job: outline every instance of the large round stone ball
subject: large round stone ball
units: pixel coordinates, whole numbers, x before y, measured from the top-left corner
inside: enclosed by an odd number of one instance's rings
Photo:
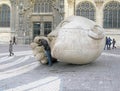
[[[62,62],[77,64],[84,64],[89,63],[96,60],[100,55],[104,48],[105,42],[105,37],[103,28],[95,23],[95,22],[83,17],[77,16],[71,16],[62,21],[58,26],[55,31],[59,31],[58,32],[56,36],[56,40],[55,40],[53,45],[52,46],[52,56]],[[51,33],[49,36],[53,36],[54,34]]]

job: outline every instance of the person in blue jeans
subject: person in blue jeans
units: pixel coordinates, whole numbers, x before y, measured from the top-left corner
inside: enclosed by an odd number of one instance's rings
[[[51,51],[50,47],[47,41],[48,40],[43,39],[39,39],[40,45],[41,46],[43,46],[45,50],[46,55],[48,59],[48,65],[51,66],[52,66],[52,62]]]

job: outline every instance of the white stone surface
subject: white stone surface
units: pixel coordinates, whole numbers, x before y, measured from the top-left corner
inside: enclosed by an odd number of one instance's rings
[[[96,60],[100,55],[104,48],[105,42],[105,38],[104,31],[102,27],[98,25],[94,22],[86,18],[78,16],[71,16],[62,21],[55,30],[48,35],[49,42],[51,47],[51,53],[54,58],[58,59],[58,61],[69,63],[78,64],[84,64],[89,63]],[[37,38],[36,40],[38,40]],[[36,42],[37,44],[37,41]],[[34,52],[34,49],[33,50]]]
[[[83,17],[77,16],[72,16],[70,17],[69,17],[60,23],[60,24],[56,29],[55,31],[58,31],[57,37],[55,43],[52,48],[52,56],[58,59],[59,61],[64,62],[76,64],[85,64],[90,62],[96,60],[96,58],[98,58],[103,50],[105,42],[104,34],[103,29],[103,28],[98,25],[96,25],[96,23],[90,20]],[[52,34],[48,35],[51,36]]]

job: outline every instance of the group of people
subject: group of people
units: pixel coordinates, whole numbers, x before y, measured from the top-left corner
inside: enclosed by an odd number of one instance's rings
[[[113,38],[112,40],[110,37],[106,37],[106,40],[104,50],[106,49],[109,50],[112,48],[112,49],[116,48],[115,43],[116,45],[116,40]]]

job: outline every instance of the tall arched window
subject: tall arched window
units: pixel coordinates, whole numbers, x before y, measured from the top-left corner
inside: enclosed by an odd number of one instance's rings
[[[34,4],[34,12],[36,13],[38,11],[37,7],[39,6],[36,4]]]
[[[10,27],[10,7],[4,4],[0,6],[0,27]]]
[[[106,28],[120,28],[120,3],[115,1],[113,1],[107,4],[106,5],[104,8],[104,22],[103,27]]]
[[[48,13],[52,12],[52,8],[49,2],[49,0],[38,0],[40,1],[36,0],[35,4],[34,5],[34,12],[37,13]]]
[[[81,3],[77,6],[76,13],[77,16],[82,16],[92,20],[95,20],[95,8],[92,3],[88,2],[87,3],[86,1]]]

